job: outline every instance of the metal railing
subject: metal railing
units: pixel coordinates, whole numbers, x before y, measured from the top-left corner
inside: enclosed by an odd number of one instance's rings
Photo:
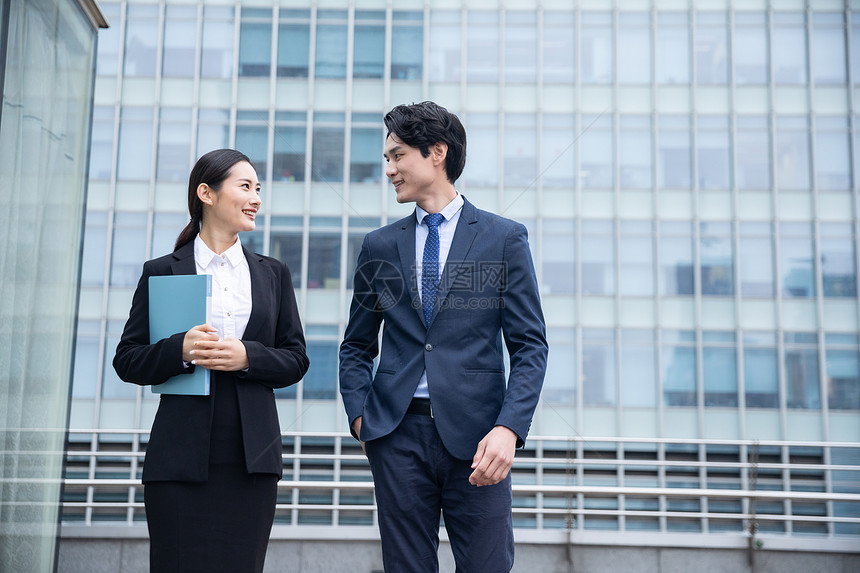
[[[513,469],[513,515],[518,541],[545,543],[593,542],[616,544],[739,546],[753,538],[767,538],[769,547],[860,552],[860,443],[618,438],[530,437],[525,449],[518,450]],[[357,442],[345,433],[286,432],[282,435],[284,476],[280,482],[273,538],[376,537],[376,514],[370,470]],[[145,535],[145,514],[140,476],[148,437],[147,431],[109,430],[74,430],[69,435],[62,507],[63,533],[85,538],[88,527],[123,535]]]

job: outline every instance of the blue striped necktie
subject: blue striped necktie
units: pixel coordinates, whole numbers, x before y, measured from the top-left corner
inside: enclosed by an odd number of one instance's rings
[[[423,221],[428,227],[429,232],[424,247],[422,266],[422,300],[425,323],[429,328],[439,283],[439,256],[440,242],[438,228],[443,219],[443,215],[439,213],[425,215]]]

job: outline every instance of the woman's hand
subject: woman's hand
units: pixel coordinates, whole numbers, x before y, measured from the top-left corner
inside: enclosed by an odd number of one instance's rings
[[[216,329],[208,324],[204,324],[195,326],[186,332],[183,343],[182,361],[187,362],[192,362],[196,356],[192,352],[200,341],[218,341],[218,337]]]
[[[189,343],[189,337],[192,337],[191,348],[188,353],[191,363],[211,370],[230,371],[239,371],[249,368],[249,363],[246,348],[240,340],[233,338],[219,340],[213,329],[207,325],[192,328],[186,335],[185,343]],[[200,328],[200,337],[191,333]]]

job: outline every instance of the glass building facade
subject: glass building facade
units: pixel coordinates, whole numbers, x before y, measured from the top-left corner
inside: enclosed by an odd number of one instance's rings
[[[396,104],[432,99],[459,115],[468,131],[468,161],[457,188],[477,206],[523,222],[528,229],[549,329],[549,369],[531,433],[542,436],[629,439],[839,443],[847,446],[824,455],[826,463],[860,466],[860,306],[858,302],[858,206],[860,71],[860,3],[829,0],[591,0],[459,1],[455,0],[185,1],[103,1],[102,9],[113,26],[100,37],[72,411],[72,429],[148,430],[159,399],[147,390],[119,382],[110,365],[143,261],[169,252],[186,219],[185,186],[192,162],[211,148],[236,147],[253,159],[263,185],[263,213],[254,232],[241,238],[250,248],[281,259],[292,268],[313,367],[298,386],[276,391],[284,431],[327,433],[347,430],[337,388],[337,347],[347,319],[355,260],[364,234],[412,211],[397,203],[382,171],[383,114]],[[859,482],[849,471],[840,491],[857,491]],[[858,534],[860,525],[850,523],[841,531]],[[860,516],[855,504],[841,515]]]

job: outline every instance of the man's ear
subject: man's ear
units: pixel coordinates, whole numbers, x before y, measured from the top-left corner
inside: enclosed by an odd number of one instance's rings
[[[448,148],[447,143],[440,141],[432,145],[430,149],[431,156],[436,164],[444,164],[445,160],[447,156],[447,152]]]
[[[204,204],[211,205],[213,204],[213,194],[211,188],[205,183],[201,183],[197,189],[197,196]]]

